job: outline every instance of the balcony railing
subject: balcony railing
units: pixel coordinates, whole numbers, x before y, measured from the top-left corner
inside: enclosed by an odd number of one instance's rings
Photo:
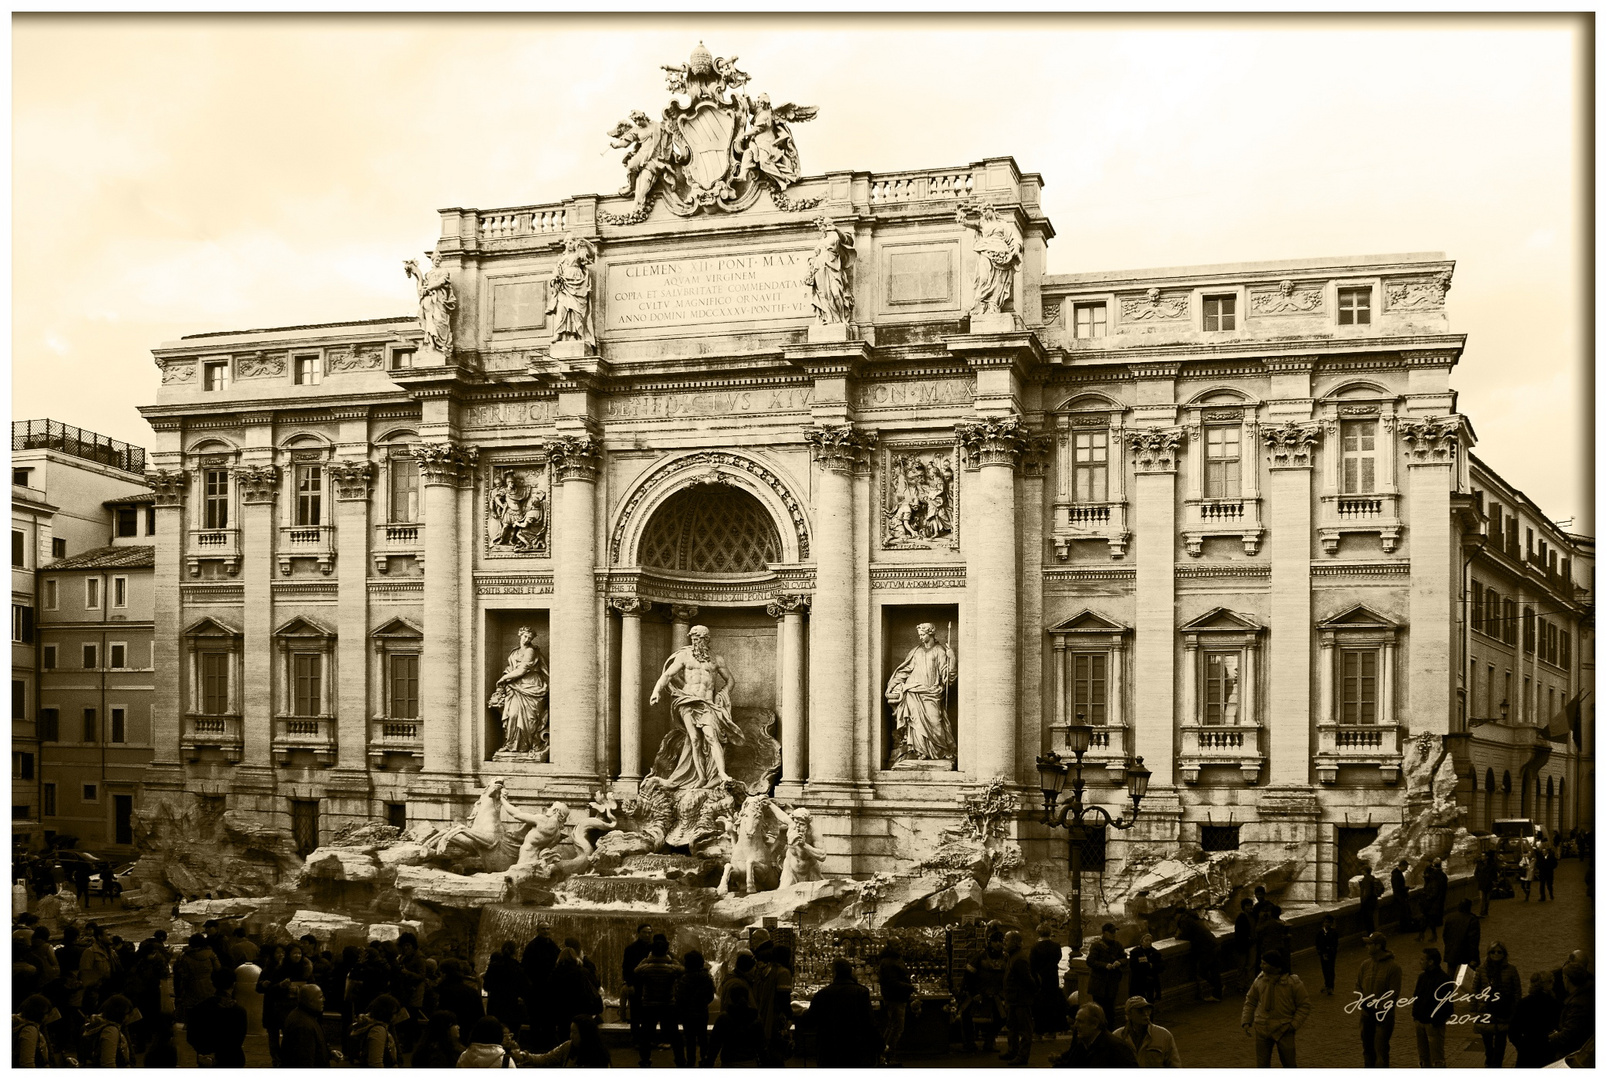
[[[1195,557],[1202,555],[1204,538],[1212,536],[1234,536],[1241,540],[1246,554],[1255,555],[1262,533],[1259,497],[1238,497],[1234,498],[1191,499],[1186,501],[1183,530],[1186,552]]]
[[[1347,532],[1374,532],[1379,533],[1384,552],[1394,552],[1403,527],[1399,519],[1399,494],[1390,492],[1361,494],[1325,494],[1321,496],[1321,512],[1317,531],[1325,554],[1336,555],[1341,535]]]
[[[421,565],[424,557],[424,524],[381,524],[375,526],[371,554],[375,571],[382,574],[387,572],[389,558],[393,556],[413,556]]]
[[[1186,724],[1181,727],[1181,750],[1178,761],[1185,783],[1196,783],[1204,766],[1221,765],[1238,767],[1246,784],[1257,783],[1264,758],[1260,745],[1260,727],[1255,725],[1214,725]]]
[[[190,761],[200,760],[203,751],[210,749],[221,750],[231,763],[238,763],[243,756],[243,735],[242,718],[236,714],[186,714],[180,744]]]
[[[874,205],[942,199],[958,200],[970,197],[976,188],[975,175],[969,170],[941,170],[933,172],[876,175],[870,179],[869,201]]]
[[[375,768],[386,768],[394,764],[397,757],[412,757],[414,766],[423,764],[422,722],[415,718],[378,718],[372,721],[367,755]]]
[[[331,717],[306,717],[290,716],[276,718],[272,748],[276,759],[281,765],[288,764],[292,754],[298,751],[310,751],[321,765],[333,764],[336,746],[335,731],[335,720]]]
[[[330,525],[288,526],[280,528],[277,557],[281,574],[289,575],[293,558],[313,558],[317,560],[321,571],[326,574],[332,571],[334,556],[334,527]]]
[[[143,477],[145,469],[145,452],[143,448],[56,421],[42,420],[12,421],[12,450],[51,449],[87,460],[110,466]]]
[[[479,214],[477,224],[480,238],[486,240],[551,234],[563,231],[568,225],[567,211],[561,204],[505,209]]]
[[[1376,765],[1383,771],[1385,780],[1391,783],[1398,779],[1402,759],[1399,726],[1392,724],[1319,724],[1317,752],[1314,757],[1319,780],[1323,783],[1335,783],[1338,778],[1338,768],[1342,765]]]
[[[1069,557],[1071,542],[1085,540],[1105,540],[1110,547],[1112,559],[1124,556],[1129,535],[1126,526],[1126,503],[1121,501],[1062,503],[1056,506],[1053,540],[1058,558],[1065,559]]]
[[[1128,757],[1125,725],[1093,725],[1089,749],[1084,758],[1085,764],[1105,768],[1107,781],[1115,785],[1125,784],[1125,767]],[[1065,725],[1050,725],[1050,748],[1063,755],[1067,754],[1065,747]]]
[[[226,572],[232,575],[238,572],[241,556],[241,532],[236,528],[190,530],[188,534],[188,544],[185,557],[189,576],[199,577],[201,560],[209,559],[223,560]]]

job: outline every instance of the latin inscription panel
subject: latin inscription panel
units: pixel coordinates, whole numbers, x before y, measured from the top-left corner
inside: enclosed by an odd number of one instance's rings
[[[804,283],[809,249],[799,249],[665,259],[608,265],[604,330],[674,330],[730,323],[778,322],[806,318],[812,314],[808,286]]]

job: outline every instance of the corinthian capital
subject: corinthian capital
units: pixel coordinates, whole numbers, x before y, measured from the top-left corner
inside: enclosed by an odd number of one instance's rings
[[[478,457],[478,448],[471,446],[466,447],[449,441],[413,444],[410,451],[418,462],[422,481],[429,485],[457,485],[464,476],[470,475]]]
[[[561,482],[573,480],[595,482],[601,461],[602,447],[600,441],[590,434],[557,436],[547,441],[547,454],[555,477]]]
[[[1186,434],[1181,427],[1130,430],[1127,434],[1127,444],[1138,473],[1174,472],[1176,468],[1178,455]]]
[[[345,461],[337,460],[329,463],[327,469],[339,500],[347,501],[366,501],[369,495],[370,484],[374,470],[373,463],[366,461]]]
[[[842,473],[850,473],[867,462],[870,449],[875,445],[876,437],[874,433],[860,431],[850,424],[816,426],[805,430],[805,440],[811,449],[813,460],[827,470]]]
[[[623,616],[640,616],[648,612],[652,608],[651,602],[630,596],[621,598],[613,598],[608,601],[610,609]]]
[[[1455,454],[1461,432],[1461,421],[1456,415],[1438,418],[1414,419],[1401,419],[1398,428],[1401,439],[1405,442],[1410,463],[1437,463],[1448,464],[1455,460]]]
[[[1033,447],[1033,436],[1017,416],[991,417],[956,424],[956,437],[972,466],[1005,466],[1013,468],[1020,462],[1022,455]]]
[[[233,472],[233,478],[243,503],[264,503],[273,501],[279,479],[279,468],[272,465],[238,466]]]
[[[1270,425],[1263,428],[1262,438],[1269,451],[1269,461],[1273,468],[1309,468],[1312,464],[1313,452],[1321,436],[1321,426],[1316,423],[1289,423],[1280,425]]]
[[[810,600],[808,596],[797,594],[777,594],[765,610],[770,617],[779,619],[788,614],[802,614],[810,606]]]
[[[189,479],[188,473],[178,470],[155,470],[145,474],[145,483],[155,491],[155,504],[160,507],[173,507],[181,505]]]

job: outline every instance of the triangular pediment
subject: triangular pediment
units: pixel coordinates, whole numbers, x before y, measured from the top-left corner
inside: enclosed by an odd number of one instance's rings
[[[1396,623],[1363,605],[1358,604],[1338,615],[1318,623],[1319,629],[1393,629],[1397,627]]]
[[[1094,632],[1099,633],[1126,633],[1129,628],[1112,621],[1090,609],[1084,610],[1062,621],[1049,629],[1050,633]]]
[[[1264,628],[1244,614],[1238,613],[1224,607],[1217,607],[1183,626],[1181,630],[1198,632],[1205,631],[1254,632]]]
[[[372,631],[370,637],[378,639],[421,639],[423,635],[422,628],[407,618],[398,616]]]
[[[183,638],[240,638],[242,634],[240,630],[220,621],[213,617],[209,616],[201,618],[184,631]]]
[[[287,623],[275,632],[275,637],[308,637],[331,638],[335,636],[332,630],[313,620],[303,616],[298,616]]]

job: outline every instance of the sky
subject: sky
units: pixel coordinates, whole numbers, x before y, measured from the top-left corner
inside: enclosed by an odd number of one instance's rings
[[[1253,260],[1438,251],[1457,261],[1448,315],[1469,343],[1452,382],[1479,438],[1476,452],[1553,518],[1591,532],[1589,323],[1588,24],[1579,18],[720,16],[105,16],[77,14],[12,17],[12,321],[14,418],[54,418],[140,445],[152,439],[135,406],[154,400],[158,381],[149,350],[184,334],[395,316],[415,307],[401,262],[432,247],[442,207],[508,207],[618,190],[623,173],[606,131],[636,107],[656,114],[669,99],[659,65],[682,63],[699,40],[751,74],[753,90],[820,109],[818,119],[795,128],[806,176],[832,170],[893,171],[965,164],[1004,154],[1044,177],[1043,209],[1055,226],[1051,274]]]

